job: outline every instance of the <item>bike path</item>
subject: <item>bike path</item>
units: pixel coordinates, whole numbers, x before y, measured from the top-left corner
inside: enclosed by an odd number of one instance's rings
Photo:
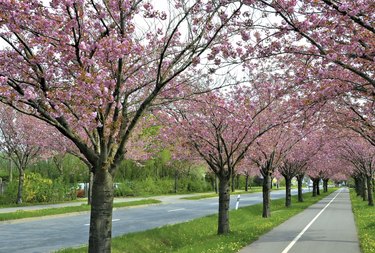
[[[358,238],[350,201],[349,191],[346,187],[332,194],[298,214],[259,238],[258,240],[239,251],[239,253],[314,253],[332,253],[336,252],[345,253],[360,253]]]

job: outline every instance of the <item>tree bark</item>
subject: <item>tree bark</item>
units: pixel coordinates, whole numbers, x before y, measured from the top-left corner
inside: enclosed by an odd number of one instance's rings
[[[267,218],[271,216],[270,209],[270,199],[271,181],[271,172],[266,172],[268,173],[265,173],[263,181],[263,211],[262,216],[263,218]]]
[[[113,179],[112,175],[106,169],[100,168],[95,170],[93,187],[92,188],[92,200],[90,222],[89,245],[89,253],[111,253],[112,222],[113,193],[114,195]]]
[[[355,182],[355,187],[357,195],[357,196],[361,196],[362,188],[362,187],[361,183],[362,185],[361,178],[357,176],[354,178]]]
[[[317,196],[317,184],[315,179],[312,179],[313,183],[313,189],[312,196],[315,197]]]
[[[370,176],[365,177],[367,178],[367,185],[368,191],[367,189],[368,197],[368,205],[370,206],[374,206],[373,196],[373,192],[372,177]]]
[[[219,191],[218,190],[218,178],[216,174],[215,176],[215,182],[214,180],[215,184],[215,192],[217,195]]]
[[[297,176],[298,188],[298,202],[303,202],[303,179],[304,175],[297,175],[296,178]]]
[[[23,203],[22,202],[23,185],[24,181],[24,169],[20,168],[19,171],[19,175],[18,190],[16,203],[19,204]]]
[[[316,183],[317,191],[317,195],[320,195],[320,188],[319,184],[320,182],[320,178],[318,178]]]
[[[368,201],[368,195],[367,191],[368,191],[367,187],[367,183],[365,177],[363,177],[362,180],[362,197],[363,201]]]
[[[88,205],[91,205],[92,201],[92,190],[93,186],[94,176],[93,172],[90,169],[89,174],[89,181],[88,196]]]
[[[285,176],[287,177],[283,177],[285,178],[286,186],[286,190],[285,205],[286,207],[290,207],[291,205],[291,178],[289,176]]]
[[[225,176],[219,178],[219,204],[218,225],[218,234],[228,234],[230,230],[229,221],[229,210],[230,198],[229,183],[230,179]]]
[[[328,192],[328,183],[329,179],[323,179],[323,192]]]

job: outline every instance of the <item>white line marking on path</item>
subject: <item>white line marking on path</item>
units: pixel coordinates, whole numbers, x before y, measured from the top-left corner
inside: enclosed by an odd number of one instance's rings
[[[325,210],[336,198],[341,192],[343,190],[340,190],[336,195],[321,211],[311,220],[309,224],[307,224],[305,228],[293,239],[290,243],[282,252],[283,253],[288,253],[289,251],[294,245],[301,237],[307,230],[315,221]]]
[[[119,221],[121,219],[112,219],[112,222]],[[88,224],[84,224],[84,226],[90,226],[89,222]]]
[[[185,208],[180,208],[178,209],[169,210],[166,212],[173,212],[178,211],[185,210]]]

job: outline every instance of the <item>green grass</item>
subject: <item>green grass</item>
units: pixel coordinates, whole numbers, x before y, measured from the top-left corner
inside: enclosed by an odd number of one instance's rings
[[[181,199],[190,200],[197,200],[207,198],[218,197],[218,194],[216,193],[204,193],[206,194],[202,194],[186,197],[181,198]],[[236,192],[231,192],[231,195],[245,194],[249,193],[262,192],[262,187],[252,187],[249,191],[239,190],[234,191]]]
[[[76,202],[87,202],[87,198],[78,198],[78,199],[66,201],[45,202],[35,202],[37,203],[24,202],[20,204],[13,203],[5,204],[0,204],[0,208],[9,208],[16,207],[33,206],[38,206],[42,205],[57,204],[65,203]]]
[[[20,219],[26,218],[39,217],[45,216],[62,214],[78,212],[90,211],[90,206],[86,204],[83,204],[79,206],[73,206],[57,208],[50,208],[37,210],[27,211],[20,210],[15,212],[7,213],[0,213],[0,221]],[[148,204],[154,204],[159,203],[162,201],[151,199],[145,199],[147,200],[142,200],[126,202],[114,203],[113,206],[115,208],[141,205]]]
[[[357,227],[360,244],[361,249],[363,253],[374,253],[375,251],[375,206],[368,206],[368,201],[363,201],[361,197],[357,197],[355,192],[352,188],[350,191],[350,195],[352,203],[352,207],[354,214]]]
[[[212,215],[187,222],[173,225],[168,225],[163,227],[141,232],[128,234],[112,239],[112,253],[119,253],[163,252],[194,253],[200,252],[211,253],[221,253],[235,252],[254,241],[261,235],[269,231],[274,227],[278,225],[334,191],[336,189],[329,189],[329,192],[313,198],[309,192],[304,195],[305,202],[301,203],[297,203],[296,197],[292,197],[292,207],[288,208],[284,207],[284,199],[271,201],[272,217],[267,219],[261,218],[262,209],[262,205],[259,204],[230,211],[230,220],[231,232],[229,235],[221,236],[216,235],[217,227],[217,215]],[[87,252],[87,246],[74,249],[65,249],[58,252],[62,253],[70,253]]]

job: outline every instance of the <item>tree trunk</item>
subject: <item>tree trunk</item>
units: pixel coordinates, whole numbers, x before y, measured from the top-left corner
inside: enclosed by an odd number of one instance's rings
[[[328,183],[329,179],[323,179],[323,192],[328,192]]]
[[[363,201],[368,201],[367,184],[365,177],[363,177],[362,180],[362,195]]]
[[[266,172],[263,181],[263,211],[262,216],[263,218],[267,218],[271,216],[270,209],[270,199],[271,181],[271,174],[270,172]]]
[[[319,182],[320,184],[320,179],[317,179],[316,185],[317,189],[317,195],[320,195],[320,189]]]
[[[88,196],[88,205],[91,205],[92,201],[92,190],[93,186],[94,176],[93,172],[90,169],[89,174],[89,181]]]
[[[246,175],[245,180],[245,191],[247,192],[248,191],[249,179],[249,175]]]
[[[240,189],[240,176],[238,173],[236,176],[236,188],[239,189]]]
[[[229,208],[230,200],[229,181],[230,179],[225,176],[219,178],[219,204],[218,225],[218,234],[228,234],[230,229],[229,224]]]
[[[357,195],[357,196],[361,196],[362,189],[362,185],[361,185],[362,183],[360,177],[356,177],[354,178],[355,182],[355,187]]]
[[[368,205],[370,206],[374,206],[373,196],[373,192],[372,177],[370,176],[365,177],[367,178],[367,185],[368,191],[367,189],[368,195]]]
[[[112,175],[105,169],[100,168],[95,170],[94,179],[92,190],[92,200],[90,222],[89,245],[89,253],[111,253],[112,220],[113,194],[114,194],[113,179]]]
[[[286,188],[285,205],[286,207],[290,207],[291,205],[291,178],[287,176],[286,178],[285,176]]]
[[[20,167],[19,171],[19,175],[18,190],[16,203],[19,204],[23,203],[22,202],[23,184],[24,182],[24,169],[21,169]]]
[[[312,196],[315,197],[317,196],[317,184],[315,179],[312,179],[313,183],[313,189]]]
[[[218,178],[215,174],[215,191],[217,195],[219,191],[218,190]]]
[[[303,202],[303,177],[305,176],[301,175],[297,175],[298,189],[298,202]]]

